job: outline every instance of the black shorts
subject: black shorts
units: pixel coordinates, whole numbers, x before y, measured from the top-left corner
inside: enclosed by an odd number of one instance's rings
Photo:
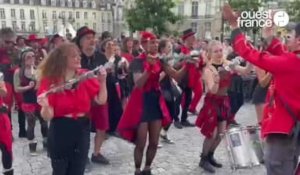
[[[258,84],[254,90],[253,94],[252,103],[256,105],[258,104],[262,104],[266,102],[265,101],[268,89],[268,85],[267,87],[262,87]]]
[[[150,122],[156,120],[162,119],[162,113],[159,102],[160,96],[161,95],[160,91],[152,90],[153,91],[145,92],[143,95],[143,107],[142,118],[142,122]]]

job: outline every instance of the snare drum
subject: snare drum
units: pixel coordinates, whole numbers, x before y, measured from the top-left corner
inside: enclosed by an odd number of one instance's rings
[[[255,126],[249,126],[245,127],[237,127],[231,128],[227,130],[225,135],[227,148],[229,155],[232,169],[245,168],[251,167],[256,165],[260,165],[262,161],[263,157],[263,153],[260,138],[260,128]]]

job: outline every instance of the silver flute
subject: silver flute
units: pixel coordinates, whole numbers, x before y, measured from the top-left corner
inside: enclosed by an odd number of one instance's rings
[[[99,66],[94,69],[84,73],[84,74],[81,75],[62,84],[51,88],[47,91],[39,95],[40,96],[49,96],[47,95],[51,94],[63,91],[63,90],[67,90],[74,89],[78,83],[79,83],[88,79],[93,78],[99,73],[101,69],[106,69],[110,68],[111,64],[105,64],[104,66],[102,65]]]

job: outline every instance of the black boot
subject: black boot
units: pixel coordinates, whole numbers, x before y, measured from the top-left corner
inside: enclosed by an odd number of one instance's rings
[[[203,168],[204,170],[210,173],[215,173],[215,169],[214,168],[210,163],[208,157],[209,156],[204,156],[202,153],[201,158],[201,159],[199,163],[199,167]]]
[[[5,171],[2,173],[5,175],[14,175],[14,170],[12,169],[9,170]]]
[[[214,157],[214,152],[209,152],[208,157],[208,159],[211,165],[215,166],[213,167],[221,168],[222,166],[222,164],[217,162]]]

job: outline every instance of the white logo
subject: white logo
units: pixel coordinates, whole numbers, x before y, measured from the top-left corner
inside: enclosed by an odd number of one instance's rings
[[[270,27],[273,25],[273,22],[276,26],[283,27],[287,25],[289,21],[289,17],[287,13],[284,11],[279,11],[274,14],[274,17],[272,22],[272,18],[273,16],[271,10],[266,10],[268,11],[243,11],[240,16],[237,20],[239,28],[240,27],[244,27],[248,28],[257,27],[259,28]]]
[[[279,11],[275,13],[274,16],[273,20],[275,25],[279,27],[283,27],[287,25],[289,22],[289,15],[284,11]]]

